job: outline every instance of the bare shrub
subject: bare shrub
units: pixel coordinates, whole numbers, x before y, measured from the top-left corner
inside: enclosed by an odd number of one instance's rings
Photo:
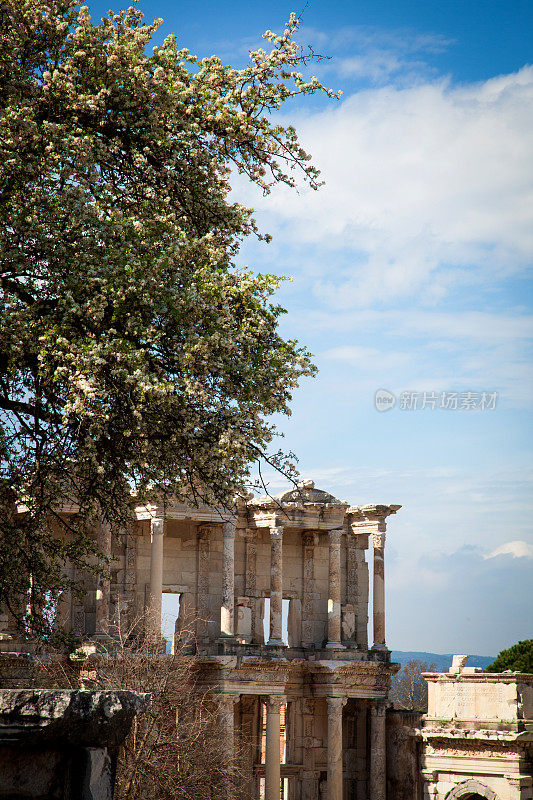
[[[126,629],[119,624],[112,629],[109,643],[94,654],[75,653],[67,660],[60,658],[42,659],[38,682],[57,687],[107,689],[125,689],[151,693],[151,702],[147,711],[135,719],[131,732],[119,754],[116,773],[115,800],[212,800],[216,797],[226,800],[250,800],[249,777],[243,774],[238,746],[233,761],[228,756],[228,743],[222,740],[217,697],[200,685],[197,659],[189,654],[196,624],[193,620],[183,626],[172,656],[162,652],[161,637],[147,634],[153,627],[146,624],[146,620],[138,620]]]
[[[427,713],[428,693],[427,684],[425,680],[422,676],[422,672],[431,672],[436,670],[435,664],[431,664],[413,659],[409,661],[397,675],[393,676],[391,684],[391,689],[389,693],[389,698],[392,702],[395,709],[414,711],[422,713]]]

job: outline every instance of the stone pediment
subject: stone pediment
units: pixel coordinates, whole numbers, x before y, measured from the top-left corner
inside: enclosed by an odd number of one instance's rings
[[[308,505],[317,506],[328,506],[347,507],[348,503],[339,500],[329,493],[316,488],[313,481],[307,480],[299,483],[296,488],[271,496],[265,496],[253,499],[249,501],[248,505],[255,507],[271,507],[276,505],[283,507],[303,507]]]

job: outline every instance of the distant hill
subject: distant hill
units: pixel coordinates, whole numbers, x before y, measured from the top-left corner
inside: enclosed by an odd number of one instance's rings
[[[403,668],[408,661],[414,660],[435,664],[437,672],[447,672],[452,663],[452,654],[438,654],[429,652],[407,651],[391,651],[391,662],[400,663]],[[485,668],[495,660],[495,656],[488,656],[470,655],[467,666]]]

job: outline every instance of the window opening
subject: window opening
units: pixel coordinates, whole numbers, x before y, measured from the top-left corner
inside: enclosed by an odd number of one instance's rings
[[[163,592],[162,597],[161,633],[165,641],[165,652],[170,653],[172,649],[176,625],[179,614],[181,594],[173,592]]]
[[[283,598],[282,603],[282,641],[284,645],[288,645],[288,620],[290,599]],[[268,596],[264,601],[264,611],[263,624],[264,642],[267,644],[270,636],[270,599]]]

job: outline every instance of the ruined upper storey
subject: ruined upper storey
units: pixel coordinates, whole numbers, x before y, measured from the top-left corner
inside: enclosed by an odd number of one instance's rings
[[[399,505],[351,505],[316,487],[312,481],[304,481],[296,488],[279,494],[241,500],[234,515],[207,508],[142,506],[136,509],[139,526],[136,537],[137,555],[136,607],[148,609],[158,625],[163,592],[178,592],[181,596],[179,629],[187,616],[199,616],[197,643],[203,653],[211,647],[228,649],[232,645],[287,647],[308,650],[336,651],[329,655],[349,659],[368,649],[368,566],[365,555],[372,534],[374,561],[374,648],[385,650],[384,603],[384,572],[383,567],[386,520],[399,509]]]
[[[73,576],[84,580],[87,591],[83,599],[65,594],[58,608],[61,623],[81,636],[106,635],[119,618],[130,621],[145,615],[157,629],[161,627],[162,594],[169,593],[180,595],[177,634],[194,619],[195,637],[199,653],[229,651],[233,648],[283,648],[286,655],[304,657],[311,651],[321,650],[326,658],[360,659],[368,649],[368,618],[369,574],[366,554],[372,534],[373,558],[373,650],[386,650],[384,611],[384,549],[387,518],[398,510],[400,505],[351,505],[316,487],[312,481],[304,481],[296,488],[275,495],[238,500],[234,515],[213,507],[190,507],[184,504],[138,506],[135,511],[137,521],[120,541],[114,541],[104,525],[97,533],[99,550],[111,556],[111,577]]]

